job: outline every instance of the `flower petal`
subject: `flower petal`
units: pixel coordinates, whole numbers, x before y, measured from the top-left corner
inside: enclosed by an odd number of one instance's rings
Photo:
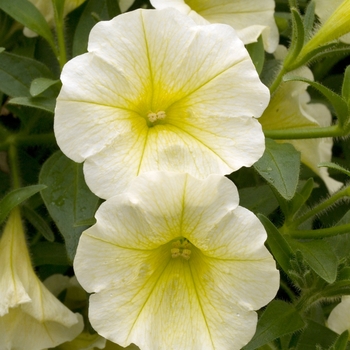
[[[258,118],[268,103],[269,91],[261,82],[247,52],[231,27],[222,25],[197,26],[192,20],[172,9],[158,11],[141,10],[121,15],[111,21],[98,23],[91,32],[87,54],[75,58],[66,64],[62,73],[63,86],[57,101],[54,129],[58,144],[66,155],[78,162],[85,161],[84,173],[88,184],[92,191],[104,199],[122,192],[133,178],[144,172],[158,170],[186,172],[201,178],[213,173],[226,174],[245,166],[251,166],[264,152],[264,137],[258,122],[253,118]],[[160,112],[164,120],[156,121],[149,119],[151,113],[156,119]]]
[[[212,23],[222,23],[227,24],[234,28],[242,41],[246,44],[256,42],[259,36],[262,34],[264,41],[265,50],[271,53],[274,52],[278,44],[279,36],[278,30],[274,18],[275,1],[271,0],[266,0],[263,2],[258,2],[254,0],[208,0],[204,1],[196,0],[151,0],[151,4],[158,9],[163,9],[169,7],[175,8],[179,11],[190,16],[199,24],[206,24],[205,21]]]
[[[279,286],[279,275],[272,257],[264,246],[266,234],[262,225],[254,215],[246,209],[239,207],[237,189],[231,181],[219,175],[213,175],[201,181],[187,174],[158,172],[149,172],[141,175],[132,181],[127,191],[104,202],[96,213],[97,223],[81,235],[74,264],[77,278],[83,287],[91,294],[89,316],[92,325],[102,336],[123,346],[133,343],[146,350],[153,349],[241,349],[254,335],[257,319],[255,311],[273,298]]]

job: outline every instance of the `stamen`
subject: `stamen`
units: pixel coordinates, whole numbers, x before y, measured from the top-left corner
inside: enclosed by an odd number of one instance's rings
[[[171,253],[172,257],[172,258],[176,258],[180,256],[186,260],[189,260],[191,255],[191,246],[190,242],[186,239],[182,240],[178,240],[172,243]]]
[[[159,111],[155,113],[151,111],[150,111],[147,116],[150,122],[154,123],[155,122],[158,120],[161,120],[166,118],[166,113],[163,111]]]

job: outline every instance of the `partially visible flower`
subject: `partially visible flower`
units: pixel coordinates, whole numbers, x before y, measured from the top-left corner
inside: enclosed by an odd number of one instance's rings
[[[310,97],[307,91],[308,84],[303,82],[293,81],[282,83],[281,85],[272,97],[269,105],[262,116],[259,120],[262,125],[264,130],[291,129],[308,127],[331,126],[332,118],[330,111],[323,104],[317,103],[310,103]],[[319,168],[317,165],[322,162],[327,162],[331,161],[333,143],[332,138],[323,138],[320,139],[289,140],[284,142],[292,143],[296,150],[301,151],[301,161],[322,178],[330,192],[334,192],[340,188],[343,184],[330,177],[325,167]],[[306,67],[303,67],[290,73],[313,81],[313,75],[310,69]],[[276,56],[281,59],[284,55],[284,47],[279,47]]]
[[[0,339],[1,349],[8,350],[14,349],[19,350],[39,350],[54,347],[66,341],[74,339],[83,329],[83,320],[81,315],[73,313],[61,303],[58,299],[53,296],[37,277],[32,267],[25,240],[24,232],[18,207],[11,212],[0,241]]]
[[[127,11],[131,6],[134,2],[134,0],[119,0],[119,6],[122,13]]]
[[[29,1],[34,5],[35,5],[44,17],[45,19],[51,27],[54,26],[54,6],[53,8],[52,0],[27,0]],[[86,0],[65,0],[64,7],[64,16],[65,16],[83,3]],[[29,37],[33,37],[37,36],[37,34],[29,29],[28,28],[24,28],[23,32],[25,36]]]
[[[256,42],[259,36],[262,34],[265,50],[271,53],[275,51],[279,41],[279,35],[277,26],[274,19],[275,0],[255,1],[235,0],[150,0],[151,4],[157,9],[161,9],[169,7],[175,8],[181,12],[189,16],[199,24],[220,23],[228,24],[236,30],[239,37],[245,44]]]
[[[341,301],[331,312],[327,321],[328,327],[337,333],[340,334],[347,330],[350,332],[350,296],[343,296]]]
[[[316,13],[319,14],[322,25],[312,38],[305,44],[299,54],[300,60],[302,60],[312,52],[320,47],[336,40],[340,39],[348,43],[350,42],[350,35],[344,35],[350,33],[350,0],[345,0],[341,1],[337,0],[327,1],[333,4],[325,5],[324,0],[320,0],[316,5]]]
[[[315,12],[319,18],[321,22],[321,23],[325,23],[328,19],[340,5],[344,2],[346,1],[342,0],[314,0],[315,2]],[[340,36],[340,40],[346,43],[350,43],[350,34],[347,34],[341,37]],[[342,15],[343,19],[347,19],[348,24],[350,20],[350,13],[344,13],[343,11]],[[349,31],[350,33],[350,27],[349,29],[348,27]]]
[[[82,309],[84,315],[87,311],[88,299],[87,293],[83,289],[78,282],[75,276],[70,277],[59,274],[52,275],[44,281],[45,286],[56,296],[65,291],[65,296],[63,302],[64,304],[72,309],[75,308]],[[88,350],[105,349],[106,345],[106,339],[105,339],[96,333],[92,334],[89,333],[85,330],[71,341],[62,344],[55,348],[58,350]]]
[[[74,58],[65,65],[61,77],[63,86],[57,100],[54,128],[58,144],[64,153],[76,162],[85,162],[84,171],[86,182],[93,192],[103,198],[108,198],[123,191],[131,179],[147,171],[162,170],[187,172],[201,179],[212,173],[224,175],[236,170],[243,166],[250,166],[262,156],[264,149],[264,137],[259,122],[255,119],[261,115],[269,100],[269,91],[261,82],[248,53],[232,28],[226,25],[216,24],[204,26],[197,25],[188,17],[173,9],[160,10],[139,10],[123,14],[110,21],[100,22],[91,30],[87,53]]]
[[[241,349],[253,337],[257,322],[256,310],[267,304],[275,295],[279,287],[279,274],[272,256],[265,247],[266,233],[261,223],[253,213],[238,205],[238,193],[234,184],[224,176],[212,175],[203,180],[197,179],[187,174],[175,173],[149,172],[134,179],[127,191],[104,202],[96,213],[97,223],[81,235],[74,263],[74,267],[79,283],[91,294],[90,299],[89,319],[96,331],[106,338],[123,346],[133,343],[143,350],[158,349],[172,349],[191,350],[195,349],[228,350]]]

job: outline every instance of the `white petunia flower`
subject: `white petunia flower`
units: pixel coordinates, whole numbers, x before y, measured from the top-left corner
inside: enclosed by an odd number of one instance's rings
[[[330,112],[327,107],[319,103],[310,103],[310,96],[307,91],[308,84],[300,81],[283,82],[272,97],[269,105],[262,116],[259,120],[262,125],[264,130],[291,129],[309,127],[330,126],[332,122],[332,117]],[[322,162],[330,162],[332,157],[332,150],[333,142],[332,138],[289,140],[284,142],[292,143],[296,150],[301,151],[301,161],[316,173],[325,183],[331,194],[340,188],[343,185],[329,176],[327,168],[324,167],[320,168],[317,165]],[[290,74],[304,77],[310,80],[314,79],[311,71],[308,67],[303,67]],[[285,47],[279,47],[276,54],[276,58],[283,58],[285,51]]]
[[[9,218],[0,241],[0,350],[39,350],[54,347],[64,342],[74,339],[83,329],[83,320],[81,315],[73,313],[51,294],[38,278],[33,270],[26,244],[19,209],[15,208]]]
[[[347,330],[350,332],[350,296],[343,296],[341,301],[331,312],[327,321],[328,327],[337,333],[340,334]]]
[[[334,12],[344,1],[345,0],[314,0],[315,2],[315,12],[319,18],[321,22],[321,23],[325,23],[327,20]],[[350,34],[346,34],[339,39],[344,42],[349,44],[350,42]],[[343,14],[343,17],[345,17],[345,14]],[[350,32],[350,27],[349,30]]]
[[[279,286],[279,275],[272,257],[264,245],[266,234],[263,226],[253,213],[238,205],[238,193],[234,184],[224,176],[212,175],[203,180],[197,179],[187,174],[160,172],[150,172],[137,177],[125,192],[109,199],[101,205],[96,214],[97,223],[82,234],[74,263],[75,274],[82,286],[90,293],[89,319],[97,332],[106,338],[123,346],[133,343],[143,350],[169,349],[188,350],[231,350],[240,349],[253,337],[257,322],[256,310],[267,304],[275,295]]]
[[[54,8],[52,2],[52,0],[27,0],[29,1],[34,5],[36,6],[50,26],[53,27],[54,25]],[[69,13],[82,4],[85,0],[65,0],[64,7],[64,17]],[[23,33],[25,36],[30,37],[36,37],[38,33],[36,33],[31,30],[27,28],[24,28]]]
[[[239,37],[245,44],[256,42],[259,36],[262,34],[265,50],[271,53],[275,51],[279,41],[279,35],[277,26],[274,19],[275,0],[269,0],[260,1],[256,0],[208,0],[204,1],[200,0],[150,0],[151,4],[157,9],[163,9],[169,7],[175,8],[182,13],[188,15],[199,24],[220,23],[228,24],[236,30]]]
[[[201,179],[212,173],[227,174],[244,166],[250,166],[260,158],[264,150],[264,136],[257,118],[261,115],[269,100],[269,91],[261,82],[245,48],[231,27],[219,24],[204,26],[197,25],[188,17],[173,9],[158,10],[139,10],[120,15],[110,21],[98,23],[91,31],[87,53],[72,59],[64,68],[61,77],[63,86],[57,100],[54,128],[58,144],[64,153],[76,162],[85,162],[84,171],[86,182],[93,192],[103,198],[108,198],[123,191],[131,179],[147,171],[163,170],[189,173]]]

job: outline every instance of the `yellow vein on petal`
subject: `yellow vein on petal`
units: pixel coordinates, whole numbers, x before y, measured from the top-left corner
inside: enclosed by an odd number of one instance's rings
[[[132,325],[128,334],[128,339],[137,321],[145,307],[150,298],[158,283],[162,276],[163,276],[164,272],[167,268],[172,260],[169,253],[169,259],[162,271],[160,273],[158,277],[149,293],[140,310],[135,318],[135,320]],[[133,299],[143,290],[147,283],[152,278],[152,274],[143,285],[141,289],[140,287],[139,290],[134,296]]]
[[[202,313],[203,319],[207,328],[209,337],[211,341],[212,348],[215,349],[215,346],[213,341],[211,332],[207,320],[202,304],[201,299],[198,292],[194,278],[190,262],[189,264],[189,268],[192,280],[193,286],[194,291],[195,291],[200,309]]]
[[[231,168],[231,166],[215,152],[212,148],[207,145],[201,140],[194,136],[192,134],[185,130],[180,128],[179,126],[171,124],[174,126],[178,129],[182,131],[183,133],[188,135],[198,142],[198,143],[202,145],[214,154],[225,164],[230,168]],[[182,140],[185,144],[185,142],[181,137],[181,133],[176,133]]]
[[[144,143],[142,151],[140,158],[136,176],[138,176],[140,173],[141,168],[144,157],[145,151],[147,146],[147,142],[149,134],[149,129],[146,125],[146,134],[144,139]],[[140,137],[141,133],[139,133],[139,137]],[[138,139],[137,139],[135,143],[136,143]]]
[[[141,21],[144,35],[145,45],[147,57],[149,71],[150,75],[151,91],[151,100],[150,109],[153,110],[154,88],[154,81],[153,72],[152,68],[150,55],[149,50],[148,42],[146,33],[144,20],[143,13],[145,12],[140,12],[141,17]]]
[[[122,246],[114,242],[111,242],[106,240],[99,237],[94,236],[87,233],[85,233],[85,235],[91,238],[96,240],[119,248],[122,249],[133,251],[147,252],[151,252],[156,250],[159,248],[158,246],[152,249],[144,249],[129,247]]]
[[[172,106],[176,104],[181,103],[182,100],[186,99],[199,90],[220,76],[236,66],[237,65],[249,59],[246,57],[242,59],[227,67],[213,76],[207,80],[202,84],[198,86],[194,89],[186,94],[185,96],[174,102],[166,108],[168,109],[172,107]]]

